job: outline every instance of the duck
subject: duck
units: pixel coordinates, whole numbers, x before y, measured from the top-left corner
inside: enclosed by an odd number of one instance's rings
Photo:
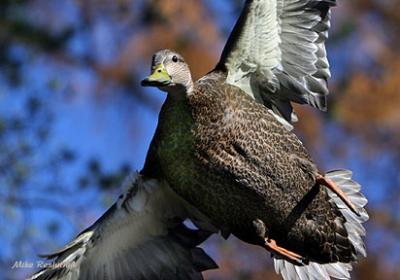
[[[326,111],[327,81],[330,75],[324,42],[329,28],[330,9],[336,1],[279,1],[255,0],[247,2],[214,69],[197,81],[193,81],[189,66],[180,54],[167,48],[153,54],[150,75],[141,82],[142,86],[155,87],[167,93],[167,98],[161,109],[157,127],[141,174],[167,182],[175,192],[209,218],[225,238],[232,234],[244,242],[261,246],[271,252],[276,260],[276,269],[287,279],[314,277],[318,279],[333,277],[348,278],[351,264],[367,254],[362,238],[366,232],[362,225],[369,217],[364,208],[367,200],[360,191],[359,185],[351,180],[351,172],[347,170],[337,170],[324,173],[318,168],[303,144],[292,130],[294,122],[298,120],[291,103],[307,104]]]
[[[212,234],[220,234],[227,239],[232,234],[242,241],[262,248],[271,254],[276,272],[285,279],[350,279],[351,265],[367,255],[363,239],[366,233],[363,225],[369,218],[365,207],[367,200],[361,191],[361,186],[353,180],[351,171],[344,169],[322,172],[292,129],[298,118],[293,109],[292,103],[309,105],[323,111],[327,109],[328,81],[330,74],[325,45],[329,30],[331,9],[337,2],[333,0],[247,0],[215,67],[200,79],[193,81],[189,65],[178,52],[166,48],[153,54],[150,75],[141,82],[142,87],[155,87],[168,94],[159,114],[158,124],[147,154],[143,169],[128,180],[126,189],[111,208],[98,220],[63,248],[47,257],[54,263],[34,274],[31,279],[203,279],[202,271],[217,268],[217,264],[198,246]],[[187,226],[186,220],[193,222],[194,229]]]

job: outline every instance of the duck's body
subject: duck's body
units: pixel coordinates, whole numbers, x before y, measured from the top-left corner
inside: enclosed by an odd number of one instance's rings
[[[355,249],[347,238],[343,216],[327,194],[325,188],[320,188],[316,180],[317,170],[306,150],[295,134],[284,128],[268,110],[265,106],[257,103],[237,87],[227,84],[223,72],[214,72],[196,82],[190,94],[169,94],[160,114],[159,123],[142,173],[147,176],[151,175],[167,181],[175,191],[211,219],[219,227],[250,243],[263,245],[266,237],[275,239],[279,245],[300,254],[306,259],[317,260],[322,263],[336,261],[348,262],[354,259]],[[259,220],[264,224],[266,231],[265,236],[260,233]]]

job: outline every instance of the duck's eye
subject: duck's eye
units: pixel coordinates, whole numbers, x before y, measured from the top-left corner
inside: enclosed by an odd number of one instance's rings
[[[178,62],[178,58],[175,54],[172,58],[173,63],[174,62]]]

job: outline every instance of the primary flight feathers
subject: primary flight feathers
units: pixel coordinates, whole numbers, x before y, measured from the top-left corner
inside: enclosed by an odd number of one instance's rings
[[[231,34],[216,69],[228,72],[227,82],[237,86],[260,102],[264,103],[278,115],[284,118],[283,122],[290,128],[290,121],[296,121],[296,117],[292,110],[291,101],[302,104],[308,104],[321,110],[326,110],[326,100],[328,92],[327,83],[330,73],[325,47],[325,43],[330,25],[330,7],[334,6],[336,1],[330,0],[248,0]]]
[[[126,190],[109,210],[91,226],[82,232],[72,241],[59,251],[45,256],[54,263],[30,277],[29,280],[45,280],[52,279],[75,280],[98,280],[102,279],[115,280],[125,279],[140,280],[156,280],[163,279],[194,280],[203,279],[201,271],[218,267],[214,261],[198,246],[212,233],[206,230],[195,230],[187,228],[183,223],[184,219],[190,216],[186,205],[166,184],[135,174],[126,179],[125,185]]]

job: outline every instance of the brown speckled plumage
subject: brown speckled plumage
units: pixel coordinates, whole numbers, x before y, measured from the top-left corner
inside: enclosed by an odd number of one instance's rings
[[[317,169],[303,145],[293,133],[288,131],[271,115],[266,107],[257,103],[238,88],[225,83],[225,75],[221,72],[212,72],[194,84],[194,91],[183,99],[169,94],[160,114],[158,127],[150,148],[143,174],[167,180],[175,191],[209,217],[217,226],[247,242],[260,245],[264,244],[264,236],[259,236],[261,231],[258,221],[262,221],[265,227],[267,236],[276,240],[279,245],[300,254],[311,261],[325,263],[337,261],[344,262],[355,260],[355,249],[347,237],[347,232],[344,226],[345,219],[327,194],[325,188],[316,184]]]

